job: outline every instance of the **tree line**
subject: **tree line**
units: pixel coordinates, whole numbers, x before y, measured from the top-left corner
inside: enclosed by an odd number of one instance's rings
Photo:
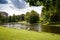
[[[2,15],[0,15],[0,24],[7,23],[16,22],[20,21],[24,21],[24,17],[25,15],[24,14],[18,15],[13,14],[13,16],[8,16],[6,17]]]
[[[27,12],[26,14],[17,15],[13,14],[13,16],[8,16],[6,17],[2,15],[0,15],[0,24],[8,23],[15,22],[25,21],[31,23],[37,23],[39,20],[39,14],[33,10],[31,12]]]

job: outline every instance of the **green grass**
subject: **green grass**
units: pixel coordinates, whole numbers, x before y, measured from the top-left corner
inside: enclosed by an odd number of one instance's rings
[[[60,34],[47,33],[43,32],[40,33],[31,31],[23,30],[16,29],[3,27],[0,26],[0,40],[60,40]]]
[[[21,21],[17,23],[24,24],[26,24],[24,25],[29,24],[25,21]]]

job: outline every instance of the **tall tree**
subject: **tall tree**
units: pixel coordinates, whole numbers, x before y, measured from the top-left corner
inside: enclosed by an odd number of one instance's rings
[[[27,22],[32,23],[37,23],[39,20],[39,14],[33,10],[31,12],[27,12],[25,17]]]

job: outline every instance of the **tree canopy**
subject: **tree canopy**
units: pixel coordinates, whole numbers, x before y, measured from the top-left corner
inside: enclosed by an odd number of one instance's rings
[[[33,10],[31,12],[27,12],[25,17],[27,22],[32,23],[37,23],[39,20],[39,14]]]

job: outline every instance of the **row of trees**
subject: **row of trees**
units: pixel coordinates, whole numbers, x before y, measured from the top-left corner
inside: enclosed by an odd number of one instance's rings
[[[18,15],[13,14],[13,16],[9,16],[8,18],[8,22],[13,22],[24,21],[24,17],[25,15],[24,14]]]
[[[25,14],[24,16],[24,14],[18,15],[13,14],[15,15],[11,16],[8,16],[6,17],[2,15],[0,15],[0,24],[13,22],[24,21]]]
[[[37,23],[39,20],[39,14],[33,10],[31,12],[27,12],[26,14],[17,15],[13,14],[13,16],[6,16],[6,17],[2,15],[0,15],[0,24],[4,23],[17,22],[22,21],[26,21],[30,23]]]

